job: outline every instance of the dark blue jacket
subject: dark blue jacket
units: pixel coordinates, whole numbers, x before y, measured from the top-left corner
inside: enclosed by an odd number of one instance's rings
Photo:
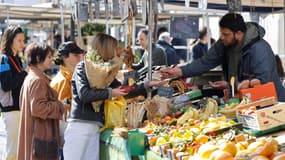
[[[257,78],[263,83],[274,82],[279,101],[285,102],[285,90],[281,83],[280,79],[277,73],[277,68],[273,52],[270,46],[263,38],[265,31],[262,27],[255,23],[247,23],[247,30],[244,36],[243,43],[240,52],[241,59],[240,57],[238,64],[238,81],[240,82],[247,79]],[[226,57],[231,54],[231,50],[227,50],[222,44],[221,40],[218,40],[203,57],[190,63],[183,67],[181,67],[183,76],[187,77],[194,76],[201,74],[217,66],[222,64],[223,70],[224,75],[226,80],[229,81],[229,75],[228,71],[231,66],[228,62]]]
[[[4,55],[0,61],[0,77],[1,89],[5,92],[11,91],[12,92],[12,96],[13,104],[8,106],[2,106],[2,104],[0,104],[0,106],[1,112],[5,112],[18,110],[20,109],[19,104],[19,97],[21,88],[24,80],[27,74],[24,70],[23,72],[23,67],[20,59],[18,56],[14,56],[8,53]],[[19,68],[19,72],[16,70],[15,65]],[[12,63],[11,59],[13,59],[14,65]]]
[[[177,55],[175,50],[173,46],[169,45],[169,44],[162,40],[160,40],[156,43],[158,44],[163,48],[166,54],[167,58],[167,62],[168,66],[172,65],[179,64],[180,57]]]
[[[208,49],[208,45],[201,42],[200,42],[194,46],[192,51],[193,57],[192,55],[193,59],[194,60],[198,59],[202,57],[207,53]]]

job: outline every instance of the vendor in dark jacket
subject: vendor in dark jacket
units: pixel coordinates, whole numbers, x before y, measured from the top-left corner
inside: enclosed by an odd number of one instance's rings
[[[112,99],[112,97],[125,96],[135,96],[143,93],[152,86],[160,85],[160,81],[145,83],[136,87],[134,91],[126,93],[124,89],[120,88],[120,83],[115,78],[111,79],[111,84],[105,88],[90,87],[89,79],[87,77],[87,71],[85,67],[85,61],[80,61],[77,65],[73,75],[72,82],[72,104],[70,116],[68,124],[64,135],[65,139],[65,142],[63,150],[65,159],[88,159],[99,160],[99,139],[100,135],[99,128],[103,125],[104,121],[103,103],[99,106],[99,110],[95,110],[92,102],[96,102],[101,101]],[[117,40],[111,36],[103,33],[99,33],[95,36],[92,47],[98,53],[96,59],[102,60],[104,65],[114,58],[118,44]],[[97,77],[98,80],[103,77]],[[107,79],[101,79],[104,81]]]
[[[164,50],[166,54],[167,58],[167,62],[168,66],[179,64],[180,57],[176,54],[176,52],[174,48],[171,44],[172,37],[171,39],[169,32],[164,32],[160,34],[158,39],[157,44],[161,46]]]
[[[251,22],[245,23],[242,16],[236,13],[228,13],[222,17],[219,23],[220,31],[220,38],[209,50],[203,57],[184,66],[175,68],[169,68],[161,70],[163,77],[175,77],[179,76],[190,77],[202,74],[219,65],[222,65],[224,76],[226,81],[220,81],[211,83],[211,86],[217,88],[226,88],[231,77],[235,77],[238,84],[245,80],[256,79],[260,80],[262,84],[269,82],[274,82],[279,101],[285,102],[285,90],[282,85],[279,77],[277,71],[276,63],[273,52],[270,46],[263,38],[265,31],[262,27],[255,23]]]

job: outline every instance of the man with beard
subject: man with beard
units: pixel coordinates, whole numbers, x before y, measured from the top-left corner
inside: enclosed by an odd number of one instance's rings
[[[236,84],[241,84],[246,81],[253,79],[258,79],[261,83],[274,82],[279,101],[285,101],[285,89],[283,88],[277,72],[276,63],[273,52],[269,44],[263,38],[265,31],[261,26],[253,22],[249,22],[245,23],[242,16],[236,13],[228,13],[222,17],[219,23],[220,31],[220,38],[209,50],[203,57],[184,66],[173,68],[168,68],[161,70],[162,78],[177,77],[190,77],[199,75],[212,69],[219,65],[222,65],[225,81],[209,82],[212,87],[221,89],[228,88],[231,77],[235,77]]]

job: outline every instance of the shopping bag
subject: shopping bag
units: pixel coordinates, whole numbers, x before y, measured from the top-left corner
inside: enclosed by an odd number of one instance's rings
[[[126,116],[125,114],[126,110],[126,106],[127,104],[125,98],[121,96],[122,97],[116,97],[111,100],[105,100],[104,105],[105,125],[99,130],[102,131],[108,128],[121,127],[125,126],[125,122]]]

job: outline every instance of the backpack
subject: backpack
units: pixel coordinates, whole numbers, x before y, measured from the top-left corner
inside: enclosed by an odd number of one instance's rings
[[[8,92],[3,91],[1,84],[0,82],[0,108],[5,107],[12,106],[13,104],[12,91],[8,91]],[[10,70],[10,66],[8,62],[8,57],[5,55],[1,53],[0,54],[0,75],[3,72]]]

